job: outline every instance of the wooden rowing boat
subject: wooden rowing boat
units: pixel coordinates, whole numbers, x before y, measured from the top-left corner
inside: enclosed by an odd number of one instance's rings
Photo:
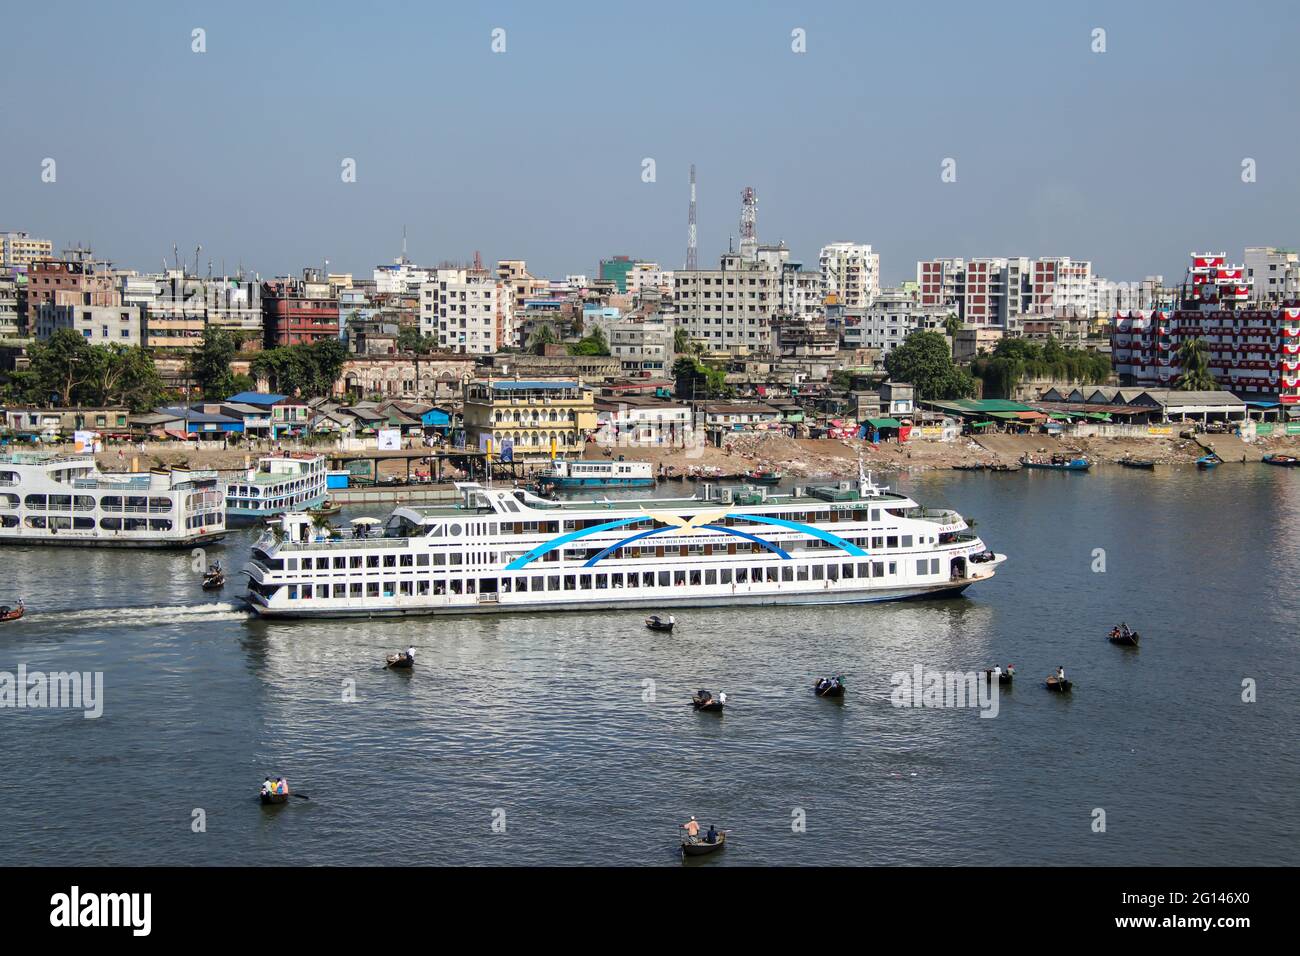
[[[718,831],[716,843],[708,843],[702,837],[693,839],[688,837],[683,838],[681,845],[683,856],[698,856],[710,854],[724,848],[726,841],[726,831]]]
[[[1072,688],[1072,682],[1067,679],[1061,680],[1054,676],[1050,676],[1046,678],[1046,686],[1049,691],[1061,693],[1069,692]]]

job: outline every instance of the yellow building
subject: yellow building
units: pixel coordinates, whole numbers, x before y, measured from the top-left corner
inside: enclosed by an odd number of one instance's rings
[[[582,454],[587,437],[597,429],[593,391],[576,381],[474,380],[466,386],[464,417],[468,447],[490,452],[494,456],[521,459],[555,458]]]
[[[35,261],[52,257],[52,244],[50,240],[36,239],[23,232],[0,232],[0,266],[28,266]]]

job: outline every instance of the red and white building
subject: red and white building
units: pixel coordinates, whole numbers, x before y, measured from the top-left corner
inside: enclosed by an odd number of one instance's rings
[[[1226,254],[1193,254],[1181,308],[1173,310],[1136,310],[1116,313],[1112,331],[1112,360],[1116,372],[1126,384],[1172,386],[1181,373],[1177,350],[1187,340],[1202,338],[1208,349],[1210,371],[1220,386],[1246,399],[1276,399],[1285,405],[1300,403],[1300,301],[1292,300],[1275,309],[1250,308],[1251,284],[1242,266],[1228,264]]]

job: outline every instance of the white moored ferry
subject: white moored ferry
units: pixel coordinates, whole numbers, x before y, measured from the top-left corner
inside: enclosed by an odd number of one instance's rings
[[[321,537],[306,514],[287,515],[255,544],[248,566],[250,604],[263,616],[359,616],[715,605],[856,603],[959,593],[972,584],[990,578],[1005,556],[991,553],[956,512],[923,509],[910,498],[873,485],[865,474],[858,481],[775,496],[760,488],[717,491],[708,485],[704,498],[559,503],[547,501],[522,490],[458,483],[462,502],[442,507],[398,507],[375,538]]]
[[[594,461],[579,460],[571,461],[558,459],[552,463],[551,469],[540,476],[537,483],[542,488],[574,489],[581,488],[652,487],[655,481],[650,462],[620,460]]]
[[[325,501],[327,481],[326,459],[323,455],[307,453],[291,453],[259,458],[255,467],[226,482],[227,520],[230,524],[255,522],[287,512],[317,508]]]
[[[218,540],[226,534],[224,498],[216,473],[176,469],[137,473],[100,473],[92,455],[58,456],[16,453],[0,456],[0,543],[125,547],[180,547]]]

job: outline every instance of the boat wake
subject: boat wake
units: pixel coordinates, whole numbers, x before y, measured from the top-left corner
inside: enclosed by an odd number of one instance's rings
[[[107,607],[67,609],[42,611],[29,609],[28,616],[34,623],[38,621],[52,624],[69,625],[122,626],[122,625],[188,621],[198,622],[247,620],[253,613],[244,602],[209,602],[184,605]]]

